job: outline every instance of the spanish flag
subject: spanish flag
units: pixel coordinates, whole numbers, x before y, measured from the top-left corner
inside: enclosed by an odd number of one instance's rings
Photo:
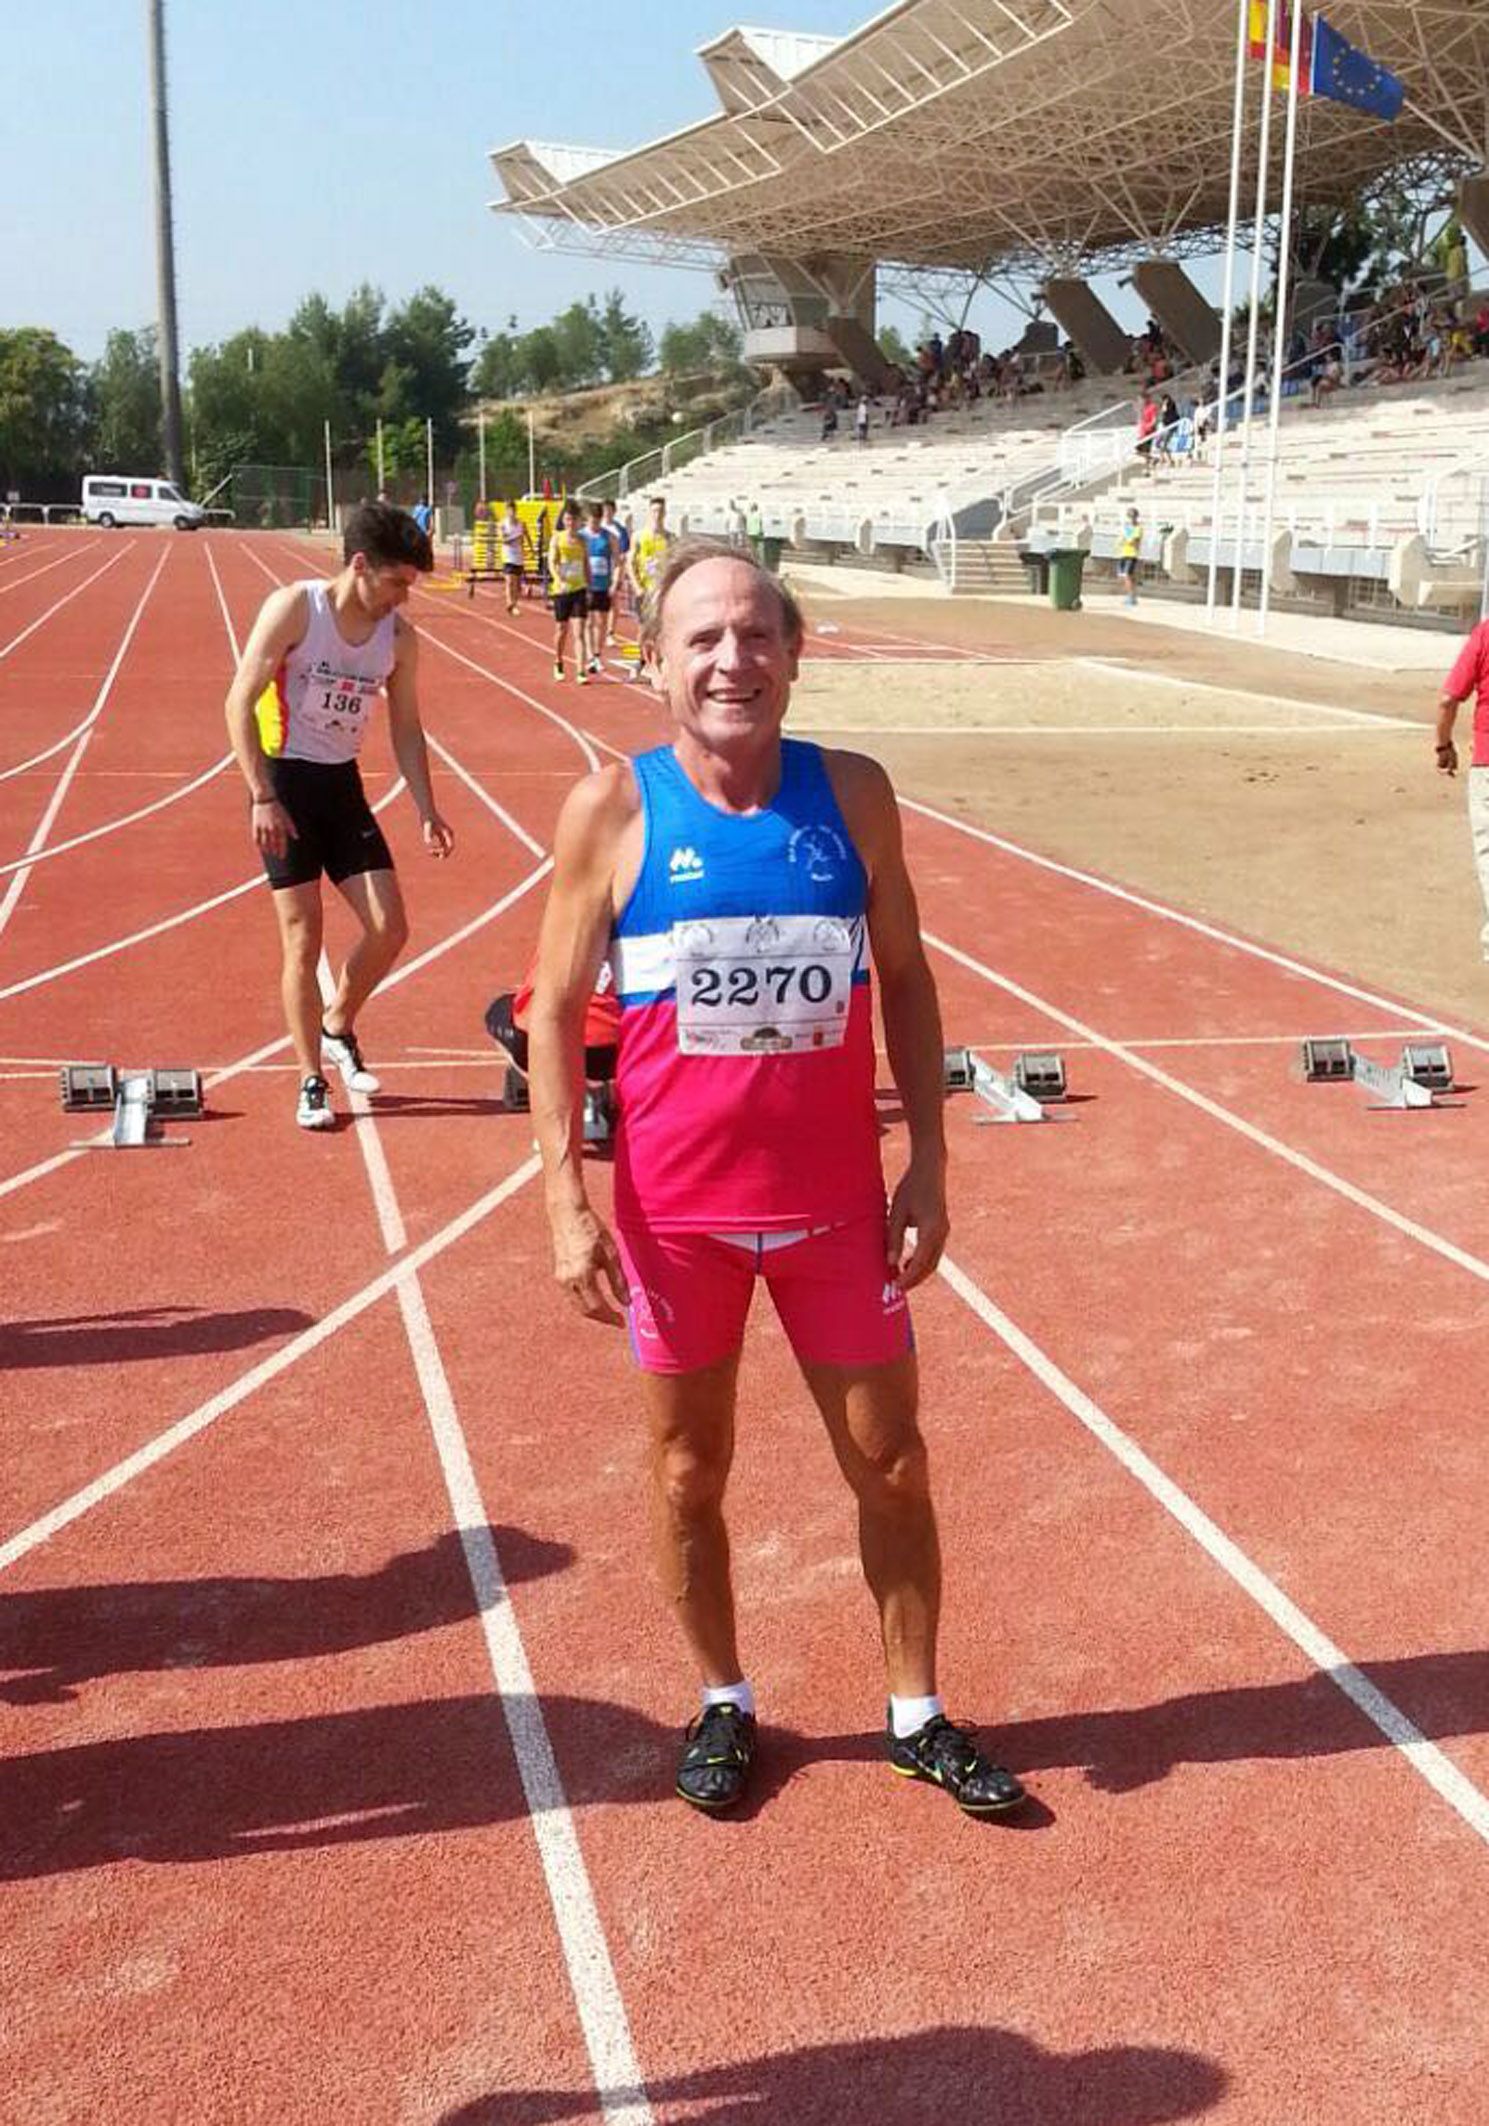
[[[1276,12],[1275,41],[1269,49],[1267,34],[1269,9],[1268,0],[1250,0],[1249,55],[1253,60],[1270,60],[1270,86],[1285,94],[1291,86],[1292,16],[1287,4],[1279,5]],[[1309,93],[1311,80],[1313,20],[1304,13],[1300,40],[1298,87],[1301,94]]]

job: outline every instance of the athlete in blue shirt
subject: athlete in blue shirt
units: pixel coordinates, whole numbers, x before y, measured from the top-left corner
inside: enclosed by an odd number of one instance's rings
[[[600,674],[601,656],[611,623],[613,593],[618,563],[618,543],[604,521],[604,504],[596,502],[590,506],[589,521],[582,535],[589,555],[590,586],[587,618],[585,625],[588,673]]]

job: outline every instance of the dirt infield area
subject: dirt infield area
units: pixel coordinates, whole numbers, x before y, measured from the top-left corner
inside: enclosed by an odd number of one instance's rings
[[[1479,955],[1481,909],[1466,826],[1463,777],[1453,783],[1435,773],[1431,729],[1440,680],[1434,672],[1390,670],[1394,631],[1381,628],[1379,662],[1353,666],[1168,627],[1130,625],[1097,607],[1066,615],[1029,603],[814,597],[807,588],[810,654],[794,699],[792,728],[881,757],[904,794],[1446,1015],[1489,1026],[1489,973]],[[838,625],[883,633],[869,661],[853,661],[837,647]],[[1451,664],[1457,638],[1443,637],[1442,672]]]

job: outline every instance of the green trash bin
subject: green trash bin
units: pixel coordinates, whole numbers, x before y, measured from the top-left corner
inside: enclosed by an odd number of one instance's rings
[[[760,558],[766,570],[773,574],[779,573],[785,542],[783,538],[766,536],[761,539],[759,547]]]
[[[1063,611],[1079,610],[1082,605],[1081,591],[1085,552],[1080,549],[1056,549],[1049,553],[1049,582],[1051,603],[1055,609]]]

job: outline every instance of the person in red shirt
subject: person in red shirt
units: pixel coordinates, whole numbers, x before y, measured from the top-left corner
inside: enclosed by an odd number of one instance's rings
[[[1442,689],[1437,719],[1436,760],[1439,772],[1451,777],[1456,775],[1460,761],[1453,735],[1458,710],[1471,696],[1475,701],[1472,749],[1468,783],[1468,810],[1475,861],[1487,917],[1480,935],[1484,958],[1489,961],[1489,621],[1482,621],[1471,632]]]

